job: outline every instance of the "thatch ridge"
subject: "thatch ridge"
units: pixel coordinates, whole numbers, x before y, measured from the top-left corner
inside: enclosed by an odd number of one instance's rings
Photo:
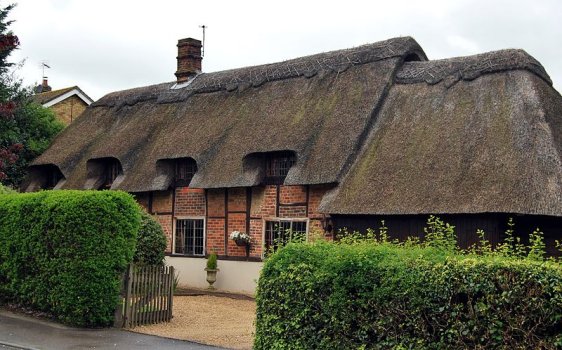
[[[169,90],[174,84],[174,82],[167,82],[139,87],[118,91],[112,92],[107,94],[97,101],[91,104],[90,107],[116,107],[120,108],[126,105],[131,106],[137,103],[152,100],[157,100],[159,95],[164,92]]]
[[[396,82],[408,84],[424,82],[431,84],[436,84],[448,78],[448,84],[452,84],[460,80],[473,80],[485,74],[501,72],[520,69],[529,71],[535,74],[544,80],[550,85],[552,85],[552,81],[542,65],[533,57],[523,50],[519,49],[507,49],[503,50],[495,51],[475,55],[419,62],[406,62],[398,72],[396,78]]]
[[[411,54],[417,55],[419,59],[423,60],[427,59],[422,49],[412,37],[399,37],[352,48],[321,53],[275,63],[240,68],[208,73],[202,73],[193,78],[185,87],[171,88],[176,84],[172,82],[116,92],[107,95],[94,104],[97,106],[115,106],[132,105],[136,103],[156,99],[160,103],[169,103],[185,101],[190,96],[197,93],[207,93],[221,91],[239,91],[251,87],[258,87],[269,82],[299,77],[311,78],[318,74],[331,72],[342,73],[350,67],[374,62],[395,57],[405,57]]]

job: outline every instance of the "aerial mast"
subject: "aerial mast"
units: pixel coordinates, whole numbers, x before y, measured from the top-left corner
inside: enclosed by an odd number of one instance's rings
[[[49,64],[48,66],[48,61],[42,61],[40,64],[40,65],[42,69],[42,79],[45,79],[46,78],[45,73],[45,68],[49,68],[49,69],[51,68]]]
[[[201,58],[205,57],[204,56],[205,40],[205,29],[208,27],[205,25],[201,25],[198,27],[202,28],[202,35],[203,33],[202,39],[202,43]]]

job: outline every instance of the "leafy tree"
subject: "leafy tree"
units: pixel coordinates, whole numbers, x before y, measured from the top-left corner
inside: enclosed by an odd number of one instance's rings
[[[64,128],[64,125],[56,120],[54,113],[31,101],[32,89],[23,87],[21,81],[13,75],[12,69],[13,63],[8,61],[9,56],[19,45],[19,39],[8,28],[13,21],[6,18],[15,5],[9,5],[0,9],[0,183],[17,188],[25,175],[26,168],[31,161],[46,149],[55,135]]]

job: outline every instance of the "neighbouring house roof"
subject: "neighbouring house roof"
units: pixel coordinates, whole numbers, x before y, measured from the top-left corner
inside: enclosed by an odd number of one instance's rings
[[[94,101],[77,86],[74,86],[65,88],[36,94],[32,96],[33,101],[37,102],[45,107],[49,107],[62,101],[72,96],[76,96],[83,100],[88,106]]]
[[[190,186],[204,188],[254,186],[261,180],[250,160],[253,154],[276,151],[295,151],[297,159],[284,184],[340,184],[322,200],[321,209],[328,213],[363,214],[387,214],[511,212],[562,216],[562,97],[552,88],[550,79],[541,64],[522,50],[506,50],[467,57],[428,61],[420,46],[410,36],[266,65],[202,74],[183,84],[172,82],[111,93],[94,103],[84,112],[87,118],[79,118],[57,137],[50,148],[32,164],[36,167],[49,164],[59,167],[66,179],[61,188],[84,188],[88,186],[88,161],[110,157],[120,159],[124,175],[112,188],[135,192],[168,189],[173,176],[161,166],[162,160],[184,157],[196,159],[198,170]]]

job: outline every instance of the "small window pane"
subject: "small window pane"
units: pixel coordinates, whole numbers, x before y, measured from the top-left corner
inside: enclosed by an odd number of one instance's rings
[[[286,245],[289,241],[306,241],[306,231],[307,225],[306,221],[275,220],[277,221],[266,221],[265,238],[265,247],[267,252],[272,249],[274,250],[278,247]]]
[[[204,219],[182,219],[180,220],[176,220],[175,245],[175,254],[196,255],[204,255]]]

